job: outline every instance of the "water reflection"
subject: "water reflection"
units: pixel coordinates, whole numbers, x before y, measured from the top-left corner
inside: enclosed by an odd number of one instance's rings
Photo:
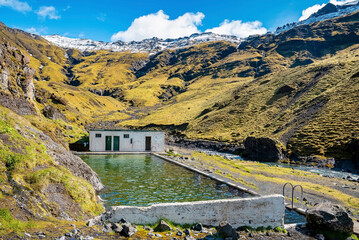
[[[106,206],[121,205],[128,205],[147,206],[155,203],[168,202],[194,201],[203,200],[243,197],[249,197],[250,195],[201,175],[178,166],[151,155],[85,155],[81,157],[98,174],[106,188],[101,194],[101,197],[106,200]]]

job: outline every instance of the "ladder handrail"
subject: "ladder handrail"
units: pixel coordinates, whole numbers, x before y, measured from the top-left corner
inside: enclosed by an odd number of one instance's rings
[[[293,210],[294,202],[294,195],[295,189],[296,187],[300,187],[301,189],[301,200],[303,203],[303,187],[300,185],[295,185],[292,190],[292,208]]]
[[[291,186],[293,190],[293,185],[289,182],[288,182],[284,184],[283,189],[283,196],[285,196],[285,189],[286,185],[289,185],[287,184],[291,185]]]
[[[289,185],[293,188],[291,188],[292,192],[291,196],[292,195],[291,199],[292,197],[291,201],[292,199],[292,210],[294,207],[294,193],[296,188],[299,187],[301,188],[301,200],[303,203],[303,187],[301,185],[297,185],[293,186],[293,184],[289,182],[288,182],[284,184],[283,187],[283,195],[285,198],[285,188],[288,184]]]

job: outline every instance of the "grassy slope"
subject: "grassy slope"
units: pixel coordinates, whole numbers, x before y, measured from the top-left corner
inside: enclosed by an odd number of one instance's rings
[[[83,179],[75,176],[67,169],[57,165],[51,157],[47,154],[45,146],[37,136],[36,129],[29,121],[24,118],[5,108],[0,107],[0,194],[0,209],[5,213],[0,215],[0,232],[4,233],[14,230],[23,230],[23,228],[17,229],[19,224],[25,227],[26,224],[14,220],[13,224],[8,222],[9,214],[18,219],[26,220],[35,217],[42,219],[52,216],[56,216],[61,213],[62,209],[59,204],[53,201],[52,196],[46,189],[50,184],[59,186],[63,186],[65,190],[64,195],[68,195],[77,210],[73,212],[66,212],[70,216],[76,219],[80,219],[86,216],[97,214],[102,211],[102,206],[97,203],[95,191],[91,185]],[[19,208],[18,204],[26,204],[24,209]],[[60,197],[61,192],[56,196]]]
[[[188,137],[224,141],[242,141],[248,136],[267,136],[276,138],[288,144],[289,150],[300,155],[314,154],[332,156],[351,157],[345,149],[348,142],[359,134],[359,114],[357,105],[358,93],[358,68],[356,63],[359,59],[358,45],[352,45],[358,35],[351,36],[356,26],[358,12],[347,22],[341,19],[310,25],[307,34],[302,34],[303,29],[296,29],[278,36],[265,36],[254,40],[246,47],[212,64],[209,60],[218,48],[207,44],[200,45],[200,50],[191,48],[186,49],[188,57],[183,59],[180,51],[173,51],[179,63],[163,65],[159,64],[144,76],[148,79],[154,79],[157,75],[167,76],[172,72],[200,71],[201,75],[186,81],[186,91],[174,97],[144,117],[120,123],[121,125],[144,126],[151,124],[165,125],[189,123],[185,133]],[[309,58],[313,63],[303,66],[290,67],[295,63]],[[269,66],[271,73],[261,76],[260,72]],[[283,86],[289,86],[291,91],[280,91]],[[191,57],[198,53],[202,60]],[[243,72],[249,72],[247,77],[243,76]],[[328,28],[333,31],[328,36]],[[209,66],[200,65],[207,62]],[[310,47],[317,44],[317,48]],[[293,46],[293,41],[297,41]]]
[[[38,104],[40,109],[49,104],[56,106],[70,122],[76,125],[108,120],[119,121],[118,126],[133,127],[144,127],[148,125],[188,125],[184,132],[190,138],[198,138],[219,141],[242,141],[248,136],[266,136],[278,139],[287,144],[289,151],[302,155],[315,154],[331,156],[338,154],[345,155],[346,144],[358,135],[358,112],[355,104],[357,97],[358,77],[353,77],[358,71],[355,63],[358,59],[359,52],[357,48],[359,14],[355,13],[348,16],[306,26],[300,26],[278,35],[268,35],[252,38],[240,46],[239,51],[234,44],[222,42],[206,43],[182,49],[164,51],[150,57],[150,62],[137,72],[138,66],[149,60],[147,54],[116,53],[105,51],[93,52],[84,56],[77,51],[67,52],[75,60],[72,67],[65,57],[65,51],[40,39],[35,39],[29,35],[2,27],[4,35],[22,49],[27,49],[36,59],[31,59],[33,66],[38,69],[39,78],[49,80],[36,82],[37,88],[64,100],[65,104],[59,104],[48,96],[47,101]],[[38,67],[51,65],[51,74]],[[69,79],[64,75],[69,72],[71,68],[73,76]],[[69,85],[70,80],[76,82],[77,87]],[[76,138],[67,140],[76,142]]]

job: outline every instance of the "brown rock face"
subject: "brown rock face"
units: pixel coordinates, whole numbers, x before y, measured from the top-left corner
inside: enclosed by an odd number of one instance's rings
[[[28,66],[30,59],[25,55],[18,49],[8,44],[0,43],[0,104],[8,108],[21,115],[35,114],[35,109],[32,103],[35,97],[34,93],[35,89],[33,82],[33,77],[35,70]]]
[[[271,162],[280,160],[285,158],[285,155],[282,148],[280,147],[279,146],[279,142],[269,138],[261,138],[249,137],[245,139],[244,143],[245,149],[243,153],[243,156],[251,160],[258,161],[267,162]]]

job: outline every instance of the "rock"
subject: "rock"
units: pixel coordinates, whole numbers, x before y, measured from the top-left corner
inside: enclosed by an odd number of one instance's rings
[[[102,230],[104,233],[109,233],[112,229],[111,228],[111,224],[105,224]]]
[[[72,233],[70,232],[69,232],[64,235],[67,237],[72,237]]]
[[[54,159],[55,163],[67,168],[76,176],[80,177],[86,180],[93,186],[96,191],[101,191],[104,187],[100,179],[96,173],[79,157],[66,150],[63,146],[55,142],[47,135],[42,132],[37,130],[33,128],[28,129],[37,134],[40,139],[44,144],[47,150],[48,155]]]
[[[175,234],[178,236],[182,236],[183,234],[183,232],[179,231]]]
[[[318,240],[325,240],[325,237],[321,234],[316,234],[314,238]]]
[[[154,231],[159,232],[172,231],[172,229],[169,225],[169,224],[162,220],[161,220],[157,227],[154,230]]]
[[[122,236],[126,237],[130,237],[136,233],[137,232],[137,228],[136,230],[130,223],[124,223],[123,225],[122,223],[122,228],[123,228],[120,234]]]
[[[194,225],[192,229],[196,231],[202,231],[203,229],[203,228],[202,224],[198,223],[199,224]]]
[[[66,237],[64,236],[61,237],[56,239],[57,240],[66,240]]]
[[[143,228],[146,230],[151,232],[155,231],[153,229],[147,226]]]
[[[123,218],[121,218],[120,223],[127,223],[127,221]]]
[[[160,238],[164,237],[160,234],[156,233],[155,236]]]
[[[43,112],[44,116],[50,119],[55,120],[61,120],[59,119],[65,120],[66,118],[57,108],[51,105],[46,105],[48,106],[44,107]]]
[[[31,238],[31,235],[29,233],[25,232],[24,235],[30,238]]]
[[[112,223],[111,229],[116,233],[121,233],[123,229],[122,226],[121,226],[117,223],[113,224]]]
[[[275,140],[268,138],[263,138],[247,137],[244,142],[245,149],[243,153],[243,156],[249,159],[254,161],[273,162],[279,160],[281,160],[285,158],[284,150],[281,143]]]
[[[190,235],[190,229],[186,229],[182,232],[185,233],[186,235]]]
[[[233,239],[231,240],[236,240],[238,239],[238,235],[236,231],[228,222],[224,221],[222,222],[220,222],[220,223],[217,230],[219,235],[223,236],[223,238],[231,237]]]
[[[102,221],[101,216],[97,216],[89,220],[88,221],[86,224],[88,227],[93,227],[91,226],[98,225],[98,226],[102,225]]]
[[[88,235],[84,237],[83,240],[93,240],[94,238]]]
[[[314,231],[321,232],[321,231],[330,233],[326,234],[329,236],[331,232],[350,236],[353,232],[353,225],[354,225],[353,221],[349,216],[345,209],[339,205],[334,205],[328,202],[318,204],[318,205],[307,211],[306,220],[307,218],[307,227]]]

